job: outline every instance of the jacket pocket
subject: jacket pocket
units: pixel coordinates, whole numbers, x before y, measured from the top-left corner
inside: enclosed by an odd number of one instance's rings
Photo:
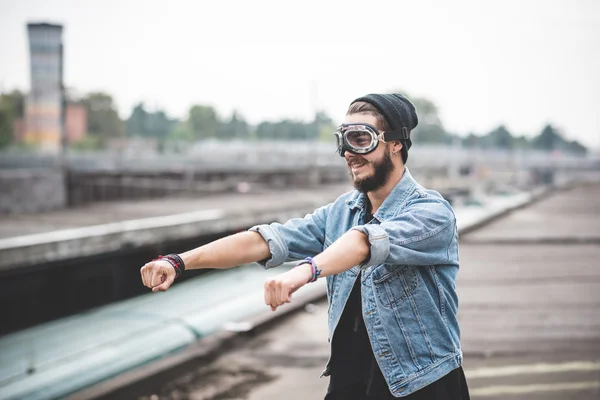
[[[375,269],[373,273],[373,281],[375,288],[377,298],[381,305],[386,308],[392,308],[406,299],[417,289],[419,281],[418,277],[418,273],[415,266],[401,265],[385,265],[385,264]]]

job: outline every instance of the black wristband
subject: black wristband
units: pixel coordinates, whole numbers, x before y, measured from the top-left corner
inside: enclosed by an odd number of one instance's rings
[[[180,270],[175,272],[178,272],[177,277],[185,270],[185,265],[183,259],[177,254],[173,253],[166,256],[164,256],[173,261],[177,264],[176,270]]]
[[[183,261],[179,255],[175,254],[170,254],[164,256],[160,255],[155,259],[152,261],[162,260],[167,262],[172,265],[174,269],[176,274],[175,279],[177,279],[185,269],[185,265]]]

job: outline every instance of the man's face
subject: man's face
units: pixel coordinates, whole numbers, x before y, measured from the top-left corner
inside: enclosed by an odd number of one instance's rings
[[[361,155],[353,154],[348,151],[344,151],[344,157],[348,166],[350,176],[356,189],[364,193],[377,190],[387,182],[394,168],[389,149],[385,143],[380,142],[375,150],[368,154]],[[365,113],[346,115],[345,123],[364,123],[377,126],[376,118],[373,115]]]

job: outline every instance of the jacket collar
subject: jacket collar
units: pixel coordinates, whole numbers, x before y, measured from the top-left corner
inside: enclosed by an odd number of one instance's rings
[[[401,179],[392,190],[378,210],[373,216],[379,221],[382,222],[396,214],[397,210],[401,207],[409,195],[414,190],[416,183],[409,170],[406,166],[404,173]],[[350,199],[345,202],[351,210],[358,209],[362,211],[367,203],[367,198],[365,194],[356,190]]]

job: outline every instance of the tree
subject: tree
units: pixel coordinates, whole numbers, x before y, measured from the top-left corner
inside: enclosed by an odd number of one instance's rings
[[[324,135],[329,135],[332,137],[326,139],[333,139],[334,125],[333,120],[322,110],[316,112],[314,120],[308,125],[307,138],[311,140],[319,139],[320,140],[324,139]]]
[[[509,150],[513,148],[514,144],[513,142],[514,138],[504,125],[500,125],[495,129],[488,133],[487,137],[490,147],[504,149]]]
[[[231,119],[227,122],[219,125],[219,131],[218,138],[227,140],[228,139],[249,139],[249,128],[247,123],[241,115],[240,116],[236,110],[232,114]]]
[[[89,135],[98,137],[103,144],[109,139],[123,137],[125,132],[124,125],[117,112],[112,97],[108,94],[100,92],[94,92],[86,95],[80,102],[85,106],[87,112],[88,130]]]
[[[317,129],[318,140],[323,141],[334,141],[335,139],[333,134],[336,129],[334,122],[324,111],[318,111],[315,117],[316,130]]]
[[[548,151],[559,149],[563,140],[557,130],[551,125],[547,124],[542,130],[540,134],[532,140],[532,147],[538,149]]]
[[[480,142],[480,137],[471,132],[467,136],[462,139],[462,146],[466,148],[477,148],[481,147]]]
[[[147,112],[143,103],[139,103],[134,108],[131,115],[126,122],[127,131],[127,135],[131,137],[136,136],[157,139],[161,142],[165,140],[169,134],[175,127],[178,121],[170,119],[168,117],[164,111],[160,110],[153,112]]]
[[[513,138],[513,147],[516,149],[522,149],[520,150],[529,149],[531,146],[530,141],[523,135],[519,136],[517,136]]]
[[[256,129],[256,135],[258,139],[263,140],[268,139],[272,139],[276,138],[274,123],[266,121],[260,122]]]
[[[15,137],[14,126],[15,120],[24,118],[25,101],[25,97],[23,93],[17,90],[13,90],[11,93],[0,94],[0,148],[4,148],[12,143]]]
[[[194,142],[194,135],[189,126],[186,120],[181,122],[177,123],[168,136],[168,140],[179,142]]]
[[[314,139],[319,135],[314,121],[308,124],[302,122],[285,119],[277,122],[269,122],[265,121],[259,124],[256,131],[257,137],[261,139],[290,140],[303,140]]]
[[[24,118],[25,112],[25,101],[26,101],[24,93],[18,90],[14,90],[9,93],[0,95],[0,97],[8,101],[14,118],[16,119],[20,119]]]
[[[444,128],[439,115],[439,111],[436,105],[430,100],[423,98],[407,96],[416,108],[419,121],[417,126],[411,133],[411,138],[413,142],[420,143],[442,143],[449,144],[452,142],[452,138]]]
[[[126,130],[127,136],[131,137],[136,136],[145,136],[146,132],[147,117],[147,113],[145,109],[143,103],[139,103],[134,107],[130,116],[126,122]]]
[[[146,122],[148,135],[149,137],[156,138],[161,141],[164,141],[170,132],[177,125],[178,121],[173,119],[170,119],[167,115],[163,110],[159,110],[148,114],[148,118]]]
[[[219,126],[220,122],[217,114],[213,107],[202,105],[194,105],[189,109],[188,118],[188,125],[196,140],[203,139],[216,138],[219,130]]]
[[[188,121],[180,121],[175,123],[173,127],[167,136],[162,146],[163,149],[167,149],[174,150],[178,152],[185,151],[189,144],[194,142],[195,138],[189,126]]]
[[[568,152],[579,155],[585,155],[588,153],[588,149],[577,141],[569,141],[565,143],[565,147]]]
[[[0,148],[4,148],[12,143],[14,137],[13,128],[13,115],[10,108],[7,103],[4,99],[0,97]]]
[[[559,150],[568,152],[579,155],[587,155],[588,149],[577,141],[568,141],[562,136],[559,130],[550,124],[547,124],[538,136],[534,137],[531,144],[533,148],[548,151]]]

